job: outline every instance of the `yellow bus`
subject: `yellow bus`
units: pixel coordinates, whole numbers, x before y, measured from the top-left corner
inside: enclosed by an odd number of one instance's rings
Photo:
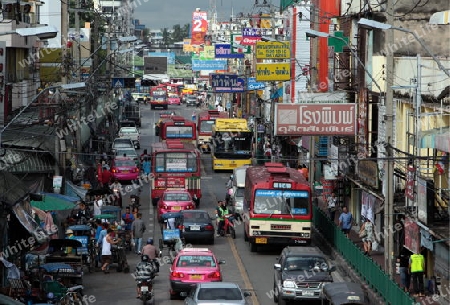
[[[226,118],[217,118],[213,127],[212,137],[211,140],[213,145],[212,162],[213,171],[224,170],[232,170],[237,167],[245,165],[251,165],[252,161],[252,138],[253,134],[249,128],[246,119]]]

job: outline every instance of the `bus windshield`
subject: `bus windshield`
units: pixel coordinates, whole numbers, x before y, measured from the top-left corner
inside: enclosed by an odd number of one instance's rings
[[[254,208],[254,214],[280,214],[303,215],[308,215],[310,212],[308,191],[275,190],[262,190],[260,189],[255,191]]]
[[[193,133],[192,126],[167,126],[166,129],[166,138],[191,138],[193,137]]]
[[[155,160],[155,169],[157,173],[161,173],[168,172],[188,173],[197,172],[197,155],[193,152],[162,152],[157,154]]]
[[[232,132],[224,131],[222,132],[216,132],[214,139],[217,151],[233,151],[236,153],[247,153],[251,151],[252,139],[252,132]]]
[[[205,133],[212,133],[212,128],[215,122],[214,120],[207,120],[205,121],[201,121],[200,124],[200,132]]]

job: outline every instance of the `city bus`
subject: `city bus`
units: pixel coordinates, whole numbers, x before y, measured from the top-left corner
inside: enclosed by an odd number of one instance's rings
[[[152,143],[151,148],[151,173],[150,177],[151,197],[152,206],[156,206],[158,201],[165,190],[173,190],[184,189],[189,191],[192,197],[195,195],[199,201],[202,195],[201,188],[201,173],[200,154],[194,145],[188,143],[184,143],[178,140],[169,140],[165,142]]]
[[[197,137],[196,126],[195,122],[188,120],[181,116],[173,115],[161,121],[159,133],[160,139],[162,141],[177,139],[183,142],[191,143],[196,146],[197,142]]]
[[[312,209],[311,190],[309,184],[301,173],[295,169],[287,167],[280,163],[266,163],[262,166],[251,166],[246,169],[243,216],[244,228],[244,239],[250,243],[250,252],[256,252],[258,246],[273,245],[285,246],[290,245],[298,246],[311,244]]]
[[[198,141],[197,147],[204,153],[211,153],[211,139],[213,126],[217,118],[228,118],[228,112],[220,112],[216,110],[209,110],[198,113],[197,123]]]
[[[181,96],[182,90],[184,88],[184,84],[176,83],[164,83],[164,84],[167,88],[168,93],[177,94],[179,96]]]
[[[213,127],[211,141],[213,145],[213,156],[212,167],[214,171],[223,170],[232,170],[237,167],[245,165],[251,165],[252,161],[252,138],[253,134],[249,128],[246,119],[217,118]]]
[[[168,100],[167,87],[163,85],[158,85],[160,86],[154,86],[150,88],[150,103],[151,109],[162,109],[167,110],[168,108]]]

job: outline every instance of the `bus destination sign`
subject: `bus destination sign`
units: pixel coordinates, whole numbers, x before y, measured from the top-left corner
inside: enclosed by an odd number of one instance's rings
[[[279,182],[274,182],[273,184],[273,188],[278,189],[290,189],[292,188],[292,184],[291,183]]]

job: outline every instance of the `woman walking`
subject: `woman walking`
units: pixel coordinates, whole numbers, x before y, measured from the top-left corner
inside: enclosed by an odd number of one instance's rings
[[[375,229],[374,224],[367,218],[365,218],[365,221],[360,230],[359,235],[362,238],[364,250],[364,254],[370,256],[371,254],[372,248],[372,244],[375,240],[376,242]]]

